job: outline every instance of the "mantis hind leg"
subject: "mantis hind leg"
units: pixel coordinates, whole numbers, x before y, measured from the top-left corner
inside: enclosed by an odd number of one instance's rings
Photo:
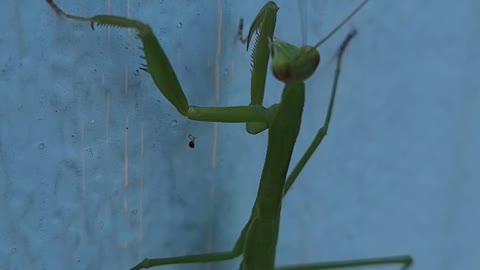
[[[344,261],[334,261],[330,262],[309,264],[299,265],[280,267],[275,268],[275,270],[310,270],[333,269],[348,268],[352,267],[371,266],[378,265],[401,264],[403,267],[400,269],[405,270],[409,268],[413,262],[413,259],[409,256],[395,256],[393,257],[384,257],[364,259]]]
[[[311,144],[285,182],[284,195],[285,196],[314,152],[320,144],[327,133],[332,113],[341,69],[342,57],[348,45],[357,32],[354,29],[346,38],[338,50],[337,58],[337,62],[330,100],[324,124],[318,131],[314,139]],[[351,267],[369,266],[378,265],[398,264],[402,265],[403,270],[408,269],[413,262],[412,256],[405,255],[401,256],[384,257],[343,261],[336,261],[310,264],[279,267],[275,268],[275,270],[310,270],[331,269],[335,269]]]
[[[151,267],[165,265],[179,264],[200,263],[207,263],[225,261],[233,259],[238,257],[242,254],[244,247],[246,235],[249,228],[252,222],[252,217],[251,217],[247,224],[242,230],[241,233],[232,250],[228,252],[222,252],[202,254],[184,256],[165,258],[155,258],[149,259],[147,258],[129,270],[138,270]]]
[[[234,249],[230,252],[223,252],[204,254],[192,255],[167,258],[154,258],[150,259],[146,258],[129,270],[137,270],[144,269],[157,266],[166,265],[180,264],[201,263],[205,263],[225,261],[233,259],[240,256],[242,251],[241,249],[239,250]]]
[[[355,30],[349,33],[341,45],[338,51],[337,56],[337,61],[331,95],[328,108],[327,113],[324,124],[318,131],[314,139],[311,144],[301,158],[288,177],[285,184],[284,191],[284,197],[288,191],[296,180],[298,176],[303,169],[306,164],[320,144],[326,135],[329,127],[330,120],[332,115],[335,98],[339,79],[341,71],[341,67],[343,55],[348,45],[353,38],[358,32]]]

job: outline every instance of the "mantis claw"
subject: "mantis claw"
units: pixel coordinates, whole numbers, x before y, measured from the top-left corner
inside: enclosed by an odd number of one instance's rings
[[[143,66],[138,68],[140,69],[148,73],[149,73],[147,67],[147,65],[143,64],[140,65]]]
[[[238,34],[237,35],[239,39],[242,43],[242,44],[246,44],[249,39],[248,37],[244,37],[243,34],[244,24],[244,20],[245,19],[241,18],[240,19],[238,30]],[[247,45],[247,49],[248,51],[248,47]]]
[[[341,56],[341,55],[346,48],[348,44],[353,38],[357,34],[357,30],[355,29],[353,29],[347,36],[339,48],[337,54],[337,56]]]

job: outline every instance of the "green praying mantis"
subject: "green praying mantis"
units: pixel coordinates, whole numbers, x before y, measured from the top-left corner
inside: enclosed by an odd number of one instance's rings
[[[106,15],[99,15],[91,17],[81,17],[65,13],[51,0],[46,0],[56,13],[73,20],[90,22],[92,29],[94,25],[127,28],[135,28],[143,45],[145,64],[144,70],[148,72],[159,90],[181,115],[196,121],[234,123],[245,123],[247,132],[251,134],[257,134],[268,129],[268,143],[265,160],[257,195],[250,217],[231,251],[175,257],[145,259],[130,269],[135,270],[164,265],[217,262],[242,257],[240,270],[294,270],[327,269],[374,265],[399,264],[406,270],[413,262],[412,257],[407,255],[298,265],[275,267],[275,258],[279,229],[282,200],[289,190],[308,161],[327,133],[332,113],[341,67],[342,58],[346,48],[357,32],[353,31],[347,36],[338,51],[336,66],[331,94],[324,124],[318,131],[313,141],[291,173],[287,176],[292,154],[300,128],[305,98],[305,81],[314,73],[320,61],[320,55],[317,48],[327,40],[365,5],[368,0],[364,0],[356,9],[323,39],[314,46],[297,47],[278,39],[273,39],[278,7],[272,0],[264,5],[252,23],[246,39],[241,36],[243,20],[240,29],[240,40],[247,42],[247,51],[253,37],[257,35],[252,55],[251,105],[228,107],[196,107],[189,104],[172,67],[166,55],[149,25],[139,21],[122,17]],[[280,103],[264,108],[263,101],[268,63],[271,56],[271,68],[274,76],[285,84]]]

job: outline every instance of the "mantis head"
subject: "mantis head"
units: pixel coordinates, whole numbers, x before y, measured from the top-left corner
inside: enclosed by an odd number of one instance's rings
[[[320,55],[317,49],[311,46],[303,46],[299,48],[283,41],[278,39],[273,41],[271,48],[272,63],[271,68],[274,75],[277,79],[285,83],[294,82],[302,82],[309,78],[314,73],[320,62]]]
[[[286,83],[293,82],[302,82],[309,78],[315,71],[320,61],[320,55],[317,48],[331,37],[335,33],[361,9],[369,0],[363,0],[349,15],[314,46],[303,46],[299,48],[281,40],[277,39],[270,41],[270,49],[272,60],[272,71],[275,77],[279,80]]]

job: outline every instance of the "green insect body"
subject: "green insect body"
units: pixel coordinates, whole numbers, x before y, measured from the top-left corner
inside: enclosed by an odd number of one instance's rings
[[[346,47],[356,33],[352,32],[345,40],[338,53],[336,69],[325,124],[319,129],[315,138],[290,175],[287,177],[293,150],[299,133],[305,99],[305,81],[315,72],[320,60],[320,56],[316,48],[325,40],[335,32],[365,4],[366,0],[324,39],[315,46],[297,47],[277,39],[271,43],[275,27],[278,6],[271,1],[264,5],[253,22],[246,39],[248,48],[252,39],[257,34],[252,56],[251,99],[250,105],[230,107],[198,107],[189,105],[174,71],[167,57],[149,26],[139,21],[121,17],[106,15],[100,15],[92,17],[80,17],[65,13],[51,0],[46,0],[57,13],[70,19],[90,22],[92,27],[96,25],[136,29],[143,46],[146,62],[146,69],[161,92],[179,113],[192,120],[212,122],[245,123],[247,131],[253,135],[268,129],[268,146],[257,195],[250,217],[231,251],[166,258],[145,259],[130,269],[135,270],[163,265],[216,262],[228,260],[242,256],[240,270],[296,270],[323,269],[372,265],[399,264],[406,268],[413,262],[410,256],[399,256],[288,266],[275,268],[275,259],[279,228],[282,200],[313,153],[326,135],[332,112],[340,71],[342,57]],[[276,78],[286,83],[280,103],[267,108],[263,106],[266,76],[270,54],[272,58],[272,70]]]

